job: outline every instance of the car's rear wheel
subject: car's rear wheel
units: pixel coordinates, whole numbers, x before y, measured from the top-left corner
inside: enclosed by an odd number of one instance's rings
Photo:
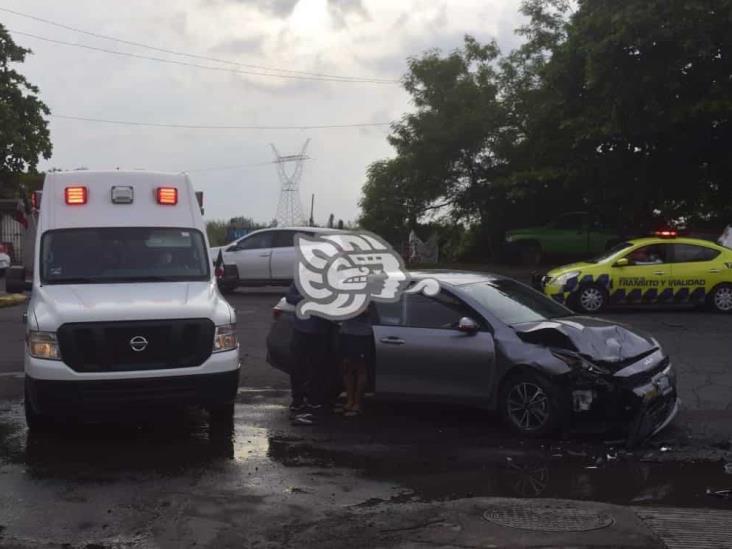
[[[500,411],[504,421],[509,428],[516,433],[524,436],[539,437],[548,435],[554,432],[558,427],[560,414],[559,410],[558,393],[551,383],[539,375],[527,372],[512,375],[503,385],[500,397]]]
[[[713,311],[727,314],[732,312],[732,284],[720,284],[713,289],[708,298],[708,304]]]
[[[574,308],[583,313],[594,314],[601,312],[607,306],[608,296],[605,289],[595,284],[586,284],[581,287],[574,298],[573,302]]]

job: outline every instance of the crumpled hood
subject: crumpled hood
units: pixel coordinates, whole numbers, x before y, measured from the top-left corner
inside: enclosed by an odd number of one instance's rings
[[[573,350],[593,361],[609,363],[623,362],[648,353],[657,348],[658,344],[652,337],[620,324],[592,317],[574,316],[565,318],[518,324],[512,326],[522,340],[533,343]]]
[[[228,303],[221,297],[213,281],[197,282],[122,283],[108,284],[45,285],[34,289],[29,307],[36,319],[39,330],[54,331],[62,324],[70,322],[92,322],[196,318],[209,318],[217,325],[235,322],[235,315]]]

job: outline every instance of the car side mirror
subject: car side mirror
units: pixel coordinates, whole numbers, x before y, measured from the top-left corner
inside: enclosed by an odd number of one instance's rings
[[[457,330],[464,333],[469,334],[473,334],[479,331],[480,327],[472,318],[468,317],[462,317],[458,322],[457,326]]]
[[[613,266],[616,267],[625,267],[629,266],[633,264],[632,261],[627,258],[620,258],[615,262]]]

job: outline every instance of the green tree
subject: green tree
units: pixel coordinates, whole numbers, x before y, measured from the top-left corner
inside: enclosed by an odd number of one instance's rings
[[[31,51],[15,44],[6,29],[0,24],[0,147],[5,152],[0,161],[0,194],[7,196],[14,196],[22,185],[21,173],[34,173],[40,157],[49,158],[52,150],[47,122],[43,117],[50,112],[46,105],[38,98],[38,88],[30,83],[25,77],[11,67],[16,63],[22,63]]]

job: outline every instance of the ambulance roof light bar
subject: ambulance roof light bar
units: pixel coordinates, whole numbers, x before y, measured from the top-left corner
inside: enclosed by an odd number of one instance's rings
[[[83,186],[75,186],[71,187],[66,187],[64,195],[65,195],[65,203],[68,205],[83,205],[87,204],[88,198],[88,194],[87,187]]]
[[[678,232],[674,229],[660,229],[654,232],[655,236],[661,238],[675,238],[678,236]]]
[[[178,189],[174,187],[157,187],[156,190],[156,199],[158,204],[163,205],[177,205],[178,199]]]

